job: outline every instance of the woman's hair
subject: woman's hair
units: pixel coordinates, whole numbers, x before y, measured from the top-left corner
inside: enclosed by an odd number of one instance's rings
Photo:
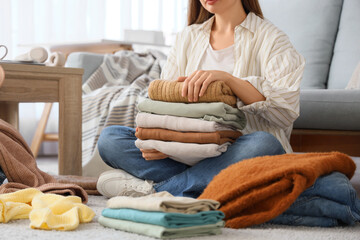
[[[202,5],[199,0],[189,0],[188,17],[188,25],[196,24],[200,24],[204,22],[210,18],[214,15],[206,10]],[[243,6],[246,13],[252,12],[254,13],[258,16],[262,18],[263,18],[263,14],[259,3],[258,0],[241,0]]]

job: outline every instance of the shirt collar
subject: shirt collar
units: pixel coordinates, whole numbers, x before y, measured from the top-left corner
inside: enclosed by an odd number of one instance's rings
[[[247,16],[242,23],[235,27],[235,31],[236,31],[241,27],[245,28],[246,29],[253,33],[255,33],[256,29],[258,26],[259,21],[258,20],[259,17],[254,13],[252,12],[250,12]],[[212,17],[203,23],[202,29],[203,29],[205,33],[209,34],[215,18],[215,16],[212,16]]]

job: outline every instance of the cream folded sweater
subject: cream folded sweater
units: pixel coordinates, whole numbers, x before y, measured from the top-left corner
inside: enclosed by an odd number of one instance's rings
[[[135,142],[136,147],[140,149],[154,149],[162,153],[168,155],[172,159],[190,166],[192,166],[204,159],[218,156],[227,151],[227,147],[231,144],[228,142],[221,145],[215,144],[204,144],[190,143],[170,142],[155,140],[143,140],[137,139]]]
[[[128,208],[146,211],[154,211],[167,212],[180,213],[193,214],[198,212],[215,210],[219,208],[220,205],[218,201],[213,200],[209,199],[196,199],[188,197],[184,197],[174,196],[168,192],[162,191],[145,196],[133,198],[134,197],[121,196],[113,197],[107,201],[107,208]]]
[[[174,116],[166,115],[160,115],[143,112],[139,112],[136,117],[136,126],[146,128],[162,128],[176,131],[189,132],[210,132],[230,130],[235,130],[235,128],[219,123],[213,121],[209,121],[200,119],[183,117]]]

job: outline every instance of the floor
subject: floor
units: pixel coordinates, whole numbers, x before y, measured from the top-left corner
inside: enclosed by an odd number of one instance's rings
[[[54,175],[58,174],[58,162],[57,155],[50,155],[46,156],[39,156],[36,160],[39,169],[50,174],[54,174]]]

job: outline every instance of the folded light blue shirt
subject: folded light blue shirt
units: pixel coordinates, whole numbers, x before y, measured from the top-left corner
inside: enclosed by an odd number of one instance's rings
[[[224,213],[220,211],[204,211],[193,214],[175,213],[161,212],[139,211],[141,210],[123,208],[119,209],[113,209],[107,208],[102,211],[102,216],[109,218],[117,219],[150,224],[163,226],[167,228],[179,228],[195,226],[203,225],[214,224],[220,221],[224,218]]]

